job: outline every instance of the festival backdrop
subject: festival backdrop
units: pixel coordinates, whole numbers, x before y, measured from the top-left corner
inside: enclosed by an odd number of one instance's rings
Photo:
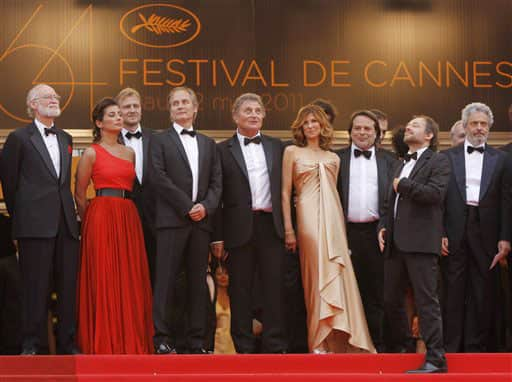
[[[27,91],[34,83],[50,83],[62,97],[63,114],[58,120],[59,126],[70,129],[90,128],[90,112],[96,101],[105,96],[114,96],[121,88],[129,86],[138,89],[142,95],[144,124],[157,130],[169,126],[166,96],[172,87],[186,85],[196,90],[201,101],[197,127],[204,130],[224,130],[233,128],[230,110],[232,100],[243,92],[256,92],[262,95],[267,111],[266,129],[287,131],[300,106],[318,97],[329,99],[337,106],[341,115],[335,125],[338,130],[345,129],[350,113],[359,108],[378,108],[388,113],[391,125],[407,122],[413,114],[427,114],[436,118],[445,132],[460,115],[460,110],[467,102],[480,101],[487,103],[495,112],[495,131],[508,131],[507,109],[512,100],[512,0],[191,0],[149,1],[109,0],[98,1],[72,0],[1,0],[0,5],[1,24],[0,29],[0,125],[3,130],[15,128],[27,122],[25,98]]]

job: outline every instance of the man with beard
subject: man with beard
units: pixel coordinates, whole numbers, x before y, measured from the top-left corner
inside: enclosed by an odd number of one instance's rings
[[[417,116],[406,125],[404,139],[409,148],[402,165],[397,169],[387,200],[387,208],[379,223],[379,243],[381,251],[385,252],[384,269],[384,305],[391,332],[391,336],[396,346],[405,346],[411,337],[404,306],[404,297],[408,282],[412,285],[423,337],[427,348],[425,363],[418,369],[408,371],[412,373],[439,373],[447,371],[443,339],[441,312],[437,293],[438,275],[438,262],[441,251],[441,241],[443,230],[443,203],[450,175],[450,168],[446,156],[436,153],[437,139],[439,129],[437,124],[432,118],[425,116]]]
[[[496,264],[505,259],[511,248],[511,223],[512,216],[510,194],[510,181],[511,171],[506,154],[489,146],[487,142],[489,131],[493,123],[493,113],[487,105],[480,103],[471,103],[462,110],[462,120],[466,135],[465,143],[446,151],[452,170],[445,206],[445,236],[443,240],[443,250],[442,267],[444,294],[444,323],[446,348],[450,352],[483,352],[488,350],[491,329],[495,320],[496,284],[498,268]]]
[[[149,147],[152,135],[152,131],[146,128],[142,128],[141,123],[142,114],[140,94],[134,89],[130,88],[125,88],[116,96],[116,100],[119,106],[123,120],[123,128],[121,132],[123,140],[126,146],[130,147],[134,150],[136,158],[135,163],[136,176],[131,196],[137,207],[143,228],[144,238],[152,286],[154,281],[154,264],[156,247],[154,229],[154,215],[155,203],[153,193],[149,184],[149,174],[148,155]]]
[[[70,188],[72,151],[72,137],[62,130],[55,127],[54,121],[60,114],[60,96],[48,85],[38,84],[29,91],[26,100],[29,116],[34,118],[33,122],[10,133],[4,146],[2,162],[2,186],[8,211],[13,220],[13,239],[18,240],[20,271],[21,269],[23,295],[22,300],[22,355],[34,355],[40,352],[41,340],[40,336],[47,324],[48,300],[52,276],[58,297],[57,310],[58,320],[57,337],[58,353],[63,354],[75,354],[79,351],[74,347],[76,278],[78,262],[78,228],[74,204]]]

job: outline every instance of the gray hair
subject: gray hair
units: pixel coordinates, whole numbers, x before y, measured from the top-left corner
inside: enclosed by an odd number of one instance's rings
[[[192,104],[195,106],[199,105],[198,99],[196,93],[190,88],[185,86],[182,86],[171,89],[167,98],[168,105],[170,108],[170,102],[174,94],[179,91],[183,91],[187,92],[190,96],[192,100]]]
[[[479,112],[486,114],[488,118],[489,128],[492,127],[494,120],[493,114],[490,108],[486,105],[478,102],[474,102],[467,105],[463,108],[461,115],[461,119],[464,127],[466,129],[469,118],[472,113]]]
[[[454,137],[452,136],[456,133],[454,131],[457,126],[459,125],[463,125],[463,124],[462,120],[459,120],[455,122],[452,126],[449,132],[450,137]]]
[[[253,101],[258,103],[262,109],[264,117],[266,113],[265,111],[265,107],[262,100],[260,96],[254,93],[244,93],[235,99],[232,106],[232,115],[236,114],[239,110],[243,103],[247,101]]]
[[[27,94],[26,101],[27,109],[27,113],[30,118],[34,118],[34,115],[33,110],[31,106],[31,103],[38,97],[39,93],[42,89],[46,87],[52,88],[48,85],[44,84],[38,84],[31,88]]]

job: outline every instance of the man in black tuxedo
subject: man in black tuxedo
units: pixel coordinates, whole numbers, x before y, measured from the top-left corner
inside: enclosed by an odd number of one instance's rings
[[[116,100],[120,108],[123,120],[123,128],[121,132],[125,145],[130,147],[134,150],[136,158],[135,163],[136,176],[132,190],[131,197],[137,207],[142,225],[152,287],[154,284],[155,260],[156,244],[154,224],[155,208],[154,194],[150,188],[149,179],[149,160],[148,155],[151,138],[153,134],[152,130],[146,128],[142,128],[141,123],[142,114],[141,99],[139,92],[131,88],[125,88],[116,96]]]
[[[59,97],[53,88],[42,83],[32,88],[27,95],[27,105],[30,117],[34,118],[33,122],[10,133],[4,146],[2,161],[2,186],[8,211],[13,220],[13,239],[18,241],[20,267],[22,278],[23,297],[22,308],[22,354],[30,355],[37,354],[40,350],[41,340],[39,336],[47,325],[48,303],[52,275],[58,298],[57,313],[59,321],[57,335],[58,352],[64,354],[78,353],[74,345],[76,280],[78,265],[78,228],[75,208],[70,188],[72,149],[72,136],[54,126],[54,119],[60,115]]]
[[[404,139],[410,149],[402,165],[397,168],[393,182],[388,194],[386,209],[379,223],[379,245],[385,253],[384,268],[385,275],[384,288],[384,304],[391,331],[391,336],[397,346],[404,346],[410,338],[410,330],[404,308],[404,296],[408,280],[412,286],[420,322],[422,335],[427,348],[425,363],[418,369],[408,371],[412,373],[435,373],[447,371],[443,341],[441,310],[437,293],[438,275],[438,262],[441,251],[441,241],[443,230],[443,204],[450,175],[450,169],[447,157],[435,152],[437,144],[438,125],[432,118],[425,116],[417,116],[406,125]]]
[[[512,155],[512,142],[500,148],[504,151]],[[512,128],[512,103],[509,107],[508,112],[509,123]]]
[[[224,240],[224,246],[230,252],[227,262],[230,278],[229,292],[231,307],[231,332],[237,353],[255,353],[255,341],[252,331],[252,292],[255,271],[257,268],[261,279],[262,315],[263,330],[262,339],[262,351],[268,353],[281,353],[287,351],[287,346],[284,317],[285,313],[285,304],[283,296],[284,260],[285,255],[281,201],[282,145],[280,140],[264,135],[260,132],[265,114],[265,109],[260,97],[252,93],[247,93],[238,97],[233,104],[232,111],[233,118],[237,126],[237,134],[218,145],[222,167],[223,181],[222,208],[216,229],[216,240]]]
[[[198,354],[205,353],[204,342],[207,307],[204,300],[207,293],[206,278],[210,237],[213,227],[212,218],[218,206],[221,194],[222,176],[215,143],[211,138],[196,132],[193,126],[198,110],[197,96],[191,88],[179,87],[171,90],[168,98],[172,127],[152,137],[150,149],[151,173],[151,185],[156,195],[156,210],[155,221],[157,245],[153,305],[153,315],[155,331],[154,340],[156,354],[168,354],[175,353],[175,345],[171,338],[175,337],[174,329],[170,328],[167,305],[174,306],[176,281],[182,260],[185,264],[187,282],[188,327],[187,340],[188,353]]]
[[[445,213],[442,268],[444,295],[444,314],[445,344],[448,352],[486,352],[495,315],[497,269],[496,264],[506,258],[511,248],[512,211],[511,198],[511,169],[506,154],[489,146],[487,142],[489,131],[493,123],[493,113],[487,105],[480,103],[471,103],[462,110],[462,121],[467,135],[464,143],[445,152],[449,159],[452,172],[445,204]]]
[[[394,171],[398,163],[389,153],[374,144],[379,141],[381,132],[378,119],[373,113],[367,110],[362,110],[353,113],[350,120],[349,131],[351,145],[336,152],[340,157],[340,173],[338,179],[338,189],[347,225],[348,244],[351,251],[351,258],[356,276],[372,340],[378,352],[385,352],[383,336],[384,312],[383,302],[384,272],[384,260],[379,248],[376,233],[379,220],[382,215],[386,196],[393,177]]]

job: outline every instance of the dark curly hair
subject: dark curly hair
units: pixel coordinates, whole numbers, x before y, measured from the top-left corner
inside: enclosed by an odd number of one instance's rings
[[[101,138],[101,129],[97,128],[96,121],[103,121],[105,110],[109,107],[115,105],[119,105],[114,99],[109,97],[105,97],[98,102],[95,106],[92,112],[93,132],[93,143],[99,142]],[[121,137],[119,137],[117,142],[124,144],[124,143]]]
[[[404,141],[405,125],[397,125],[392,131],[392,135],[391,142],[393,150],[399,159],[403,159],[409,150],[408,145]]]

